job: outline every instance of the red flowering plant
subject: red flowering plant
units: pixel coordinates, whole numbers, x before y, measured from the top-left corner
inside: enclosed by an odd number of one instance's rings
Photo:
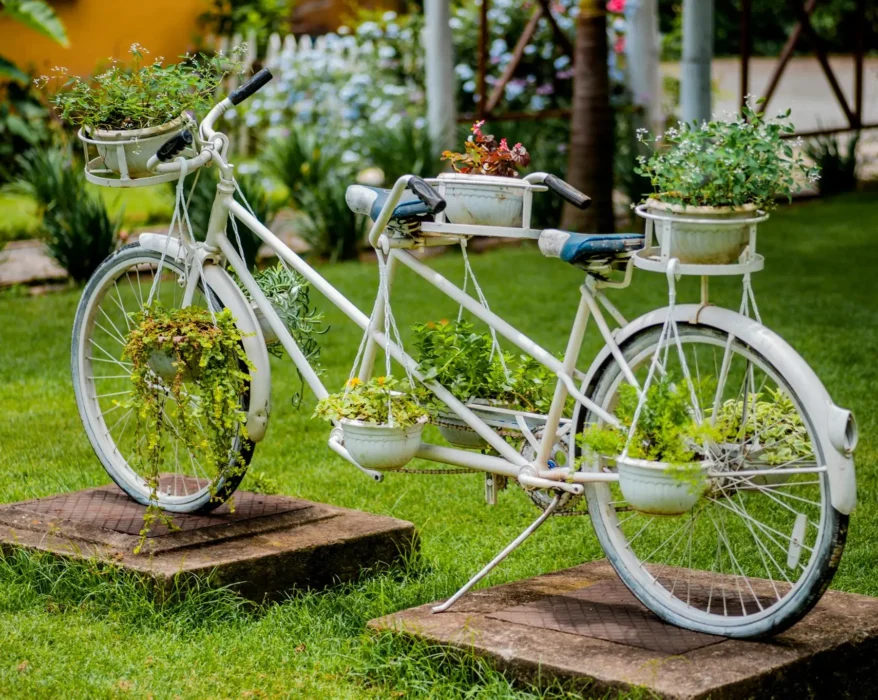
[[[497,141],[493,135],[483,133],[481,127],[486,123],[482,120],[475,123],[471,129],[472,133],[465,143],[465,153],[443,151],[442,160],[449,160],[455,172],[469,174],[509,177],[518,177],[518,169],[530,164],[530,155],[520,142],[510,148],[505,138]]]

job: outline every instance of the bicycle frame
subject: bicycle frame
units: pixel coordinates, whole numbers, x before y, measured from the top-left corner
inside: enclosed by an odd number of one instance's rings
[[[558,359],[457,286],[406,251],[407,240],[390,241],[382,232],[401,196],[407,178],[400,178],[375,222],[369,239],[388,249],[388,279],[392,280],[396,268],[401,263],[461,305],[522,351],[550,369],[558,378],[549,412],[540,418],[545,420],[542,439],[537,441],[518,411],[516,420],[524,435],[537,450],[536,463],[530,463],[480,417],[439,383],[425,379],[417,369],[417,362],[393,341],[388,342],[382,330],[384,302],[380,292],[370,317],[365,314],[286,245],[234,198],[229,166],[221,163],[223,175],[218,186],[202,255],[207,266],[218,253],[228,262],[282,344],[311,390],[321,399],[329,393],[260,289],[225,232],[228,216],[233,216],[251,230],[285,262],[295,270],[369,336],[361,377],[368,380],[379,347],[387,347],[392,358],[413,368],[412,374],[440,399],[446,406],[489,444],[500,456],[491,456],[460,449],[423,443],[417,456],[424,459],[515,478],[528,487],[561,489],[576,494],[583,492],[581,484],[617,480],[617,475],[560,468],[549,469],[548,461],[556,437],[570,429],[569,421],[562,423],[562,414],[567,397],[571,396],[608,423],[618,425],[617,419],[585,396],[575,384],[586,376],[575,367],[589,318],[593,317],[608,347],[631,382],[638,384],[614,340],[601,306],[622,326],[626,321],[592,281],[580,287],[581,296],[563,358]],[[615,286],[627,286],[632,275],[629,262],[624,282]],[[351,461],[342,449],[334,450]]]

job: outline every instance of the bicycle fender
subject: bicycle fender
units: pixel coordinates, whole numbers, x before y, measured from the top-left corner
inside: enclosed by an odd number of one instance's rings
[[[243,336],[242,343],[248,358],[252,364],[249,403],[246,427],[249,439],[254,442],[260,442],[265,436],[270,415],[271,378],[269,358],[261,328],[250,305],[239,288],[221,266],[207,263],[204,267],[205,281],[226,309],[230,309]],[[160,234],[145,233],[140,235],[138,240],[142,247],[182,262],[186,257],[184,248],[177,239]]]
[[[714,327],[731,335],[757,350],[776,368],[785,368],[786,372],[784,376],[811,417],[820,442],[832,446],[823,456],[827,467],[830,489],[831,505],[842,514],[851,514],[856,504],[856,486],[854,462],[852,454],[857,442],[857,424],[851,412],[835,405],[816,373],[792,347],[777,334],[756,321],[731,310],[719,307],[689,304],[674,306],[674,317],[677,322]],[[614,332],[616,343],[621,346],[636,334],[650,327],[663,325],[668,315],[668,307],[647,313]],[[605,345],[590,366],[582,386],[588,392],[597,373],[611,354],[609,348]]]

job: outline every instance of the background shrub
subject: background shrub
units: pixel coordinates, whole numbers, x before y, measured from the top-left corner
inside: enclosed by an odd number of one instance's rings
[[[805,148],[805,152],[821,170],[820,178],[817,182],[817,187],[821,195],[829,195],[856,190],[857,181],[856,170],[857,166],[856,153],[860,138],[860,131],[848,138],[846,147],[842,147],[838,135],[828,135],[815,137],[808,142]]]

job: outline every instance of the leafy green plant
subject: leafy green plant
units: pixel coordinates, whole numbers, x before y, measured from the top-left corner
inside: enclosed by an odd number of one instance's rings
[[[195,307],[167,310],[156,303],[133,315],[131,328],[122,356],[132,363],[133,394],[124,407],[135,409],[135,450],[132,458],[152,491],[151,499],[157,499],[161,469],[168,445],[165,435],[171,432],[182,439],[191,455],[201,463],[208,475],[214,476],[223,471],[247,468],[242,459],[231,447],[239,433],[246,439],[246,414],[239,400],[249,385],[251,366],[241,343],[243,337],[228,309],[211,314],[209,310]],[[139,551],[153,523],[162,522],[172,525],[170,519],[154,502],[145,513]],[[171,378],[161,378],[154,369],[157,357],[169,357],[175,372]],[[176,406],[173,425],[168,416],[167,398],[172,398]]]
[[[114,217],[110,216],[102,199],[96,194],[88,190],[83,171],[69,153],[56,149],[32,149],[17,159],[20,175],[12,189],[32,197],[37,204],[42,221],[44,236],[50,253],[77,283],[86,281],[103,261],[116,247],[122,216],[121,212]]]
[[[455,172],[480,175],[489,175],[509,177],[517,177],[519,169],[530,164],[530,155],[520,142],[509,148],[505,137],[498,142],[493,135],[482,133],[481,128],[486,122],[482,120],[473,124],[470,135],[466,140],[464,153],[443,151],[442,159],[450,162]]]
[[[656,138],[654,143],[660,144],[650,157],[639,155],[637,173],[649,178],[654,191],[649,197],[665,203],[693,206],[740,206],[750,204],[762,209],[774,208],[779,197],[788,199],[803,188],[805,182],[815,182],[818,177],[818,169],[807,165],[804,160],[783,137],[795,132],[794,126],[788,120],[790,111],[778,115],[776,119],[766,120],[762,112],[756,112],[745,104],[741,114],[729,121],[715,120],[698,125],[681,122]],[[642,143],[650,145],[646,129],[640,129],[637,137]]]
[[[345,419],[378,425],[387,425],[389,421],[389,408],[392,413],[394,425],[402,428],[412,426],[428,415],[426,410],[416,401],[413,395],[399,390],[399,382],[391,376],[373,378],[365,383],[355,377],[348,381],[345,390],[328,396],[318,402],[314,415],[329,421]]]
[[[241,47],[235,47],[228,57],[220,54],[209,57],[203,54],[187,55],[182,62],[165,65],[161,57],[151,61],[144,60],[150,52],[136,43],[131,45],[132,65],[129,69],[113,59],[109,68],[89,80],[70,75],[65,67],[54,68],[51,76],[41,76],[35,84],[46,89],[49,85],[60,88],[51,98],[61,118],[74,126],[83,126],[88,132],[98,129],[121,130],[139,129],[164,124],[180,116],[185,111],[203,112],[213,103],[215,93],[226,74],[240,70]]]
[[[7,17],[61,45],[67,47],[69,43],[64,26],[51,6],[42,0],[0,0],[0,17]],[[10,60],[0,55],[0,78],[23,84],[29,83],[29,76],[25,73]]]
[[[715,425],[725,442],[742,444],[747,443],[750,450],[758,455],[760,459],[771,465],[784,464],[800,458],[813,456],[813,450],[808,432],[795,405],[790,397],[779,389],[773,390],[768,388],[768,400],[763,399],[763,394],[748,393],[746,408],[743,400],[729,399],[718,409]]]
[[[820,171],[820,178],[818,184],[820,194],[826,196],[855,190],[857,183],[857,162],[856,153],[861,134],[857,132],[847,140],[846,148],[841,147],[838,135],[828,135],[815,137],[807,142],[805,152],[808,157],[815,162]]]
[[[528,412],[546,412],[551,404],[554,374],[533,358],[524,355],[517,357],[509,353],[504,353],[505,369],[497,351],[493,352],[492,336],[488,333],[478,333],[468,321],[442,321],[437,323],[431,322],[413,326],[413,340],[418,353],[418,365],[427,380],[435,380],[447,388],[461,401],[481,399]],[[435,406],[438,411],[442,406]]]
[[[18,164],[16,157],[33,148],[48,148],[52,136],[48,123],[48,111],[39,101],[29,81],[23,86],[11,82],[0,87],[0,183],[13,180],[18,173]]]
[[[707,422],[697,423],[691,412],[691,385],[686,381],[675,381],[671,374],[656,377],[647,390],[647,396],[629,444],[628,438],[639,399],[638,389],[631,384],[624,384],[619,387],[618,403],[614,412],[621,425],[620,429],[610,425],[590,425],[579,438],[580,444],[603,456],[615,457],[621,454],[628,442],[628,455],[633,458],[679,465],[691,464],[702,459],[703,451],[702,445],[709,440],[718,441],[722,439],[721,433]]]

